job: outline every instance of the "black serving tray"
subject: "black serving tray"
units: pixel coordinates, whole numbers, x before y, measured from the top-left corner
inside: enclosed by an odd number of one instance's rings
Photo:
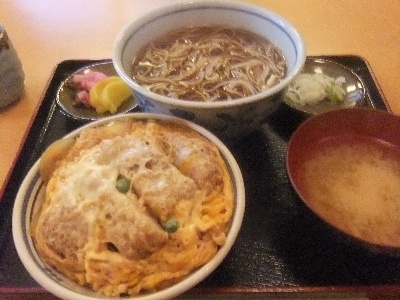
[[[225,261],[207,278],[196,287],[181,297],[197,295],[233,294],[243,296],[277,293],[380,293],[400,293],[400,257],[375,251],[341,235],[314,215],[299,199],[292,188],[285,170],[286,145],[291,135],[304,118],[282,105],[259,130],[240,140],[228,144],[242,171],[246,190],[246,210],[242,228],[235,244]],[[13,203],[19,187],[26,173],[49,144],[85,123],[71,118],[62,113],[55,100],[56,93],[60,83],[75,71],[101,60],[67,60],[58,64],[54,70],[21,150],[20,155],[11,173],[0,202],[0,294],[46,293],[30,276],[21,263],[14,247],[11,225]],[[386,103],[368,63],[358,56],[317,56],[343,64],[359,75],[366,88],[367,99],[363,105],[376,109],[388,110]]]

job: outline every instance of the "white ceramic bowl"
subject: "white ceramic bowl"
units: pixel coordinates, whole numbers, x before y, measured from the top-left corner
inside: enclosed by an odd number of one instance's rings
[[[30,232],[31,218],[43,201],[44,197],[45,186],[39,175],[39,159],[30,170],[24,180],[17,194],[14,206],[12,224],[14,242],[19,256],[26,269],[35,280],[47,290],[58,297],[71,300],[83,300],[116,299],[98,295],[91,290],[74,283],[55,270],[48,267],[42,262],[35,249]],[[207,130],[191,122],[170,116],[156,114],[134,113],[105,118],[88,124],[70,133],[66,137],[77,137],[82,129],[103,124],[111,120],[128,118],[141,119],[154,119],[180,123],[196,131],[214,143],[219,149],[228,167],[233,183],[235,199],[235,205],[230,227],[227,237],[226,242],[209,262],[176,284],[170,287],[151,294],[134,297],[124,297],[124,299],[145,300],[167,299],[172,298],[188,290],[197,284],[214,271],[227,255],[235,241],[241,226],[244,213],[245,201],[244,183],[240,170],[234,158],[226,146],[217,138]]]
[[[220,137],[238,137],[249,133],[258,127],[282,102],[281,93],[301,70],[305,62],[306,54],[304,41],[294,26],[285,19],[272,11],[256,6],[239,2],[218,0],[216,1],[198,0],[171,5],[153,11],[142,17],[135,20],[122,30],[116,40],[113,51],[113,61],[116,71],[129,85],[132,89],[139,106],[143,111],[173,115],[187,119],[204,126]],[[144,45],[174,29],[191,26],[218,25],[216,24],[232,27],[239,27],[251,31],[267,38],[282,50],[287,62],[288,68],[287,76],[278,84],[258,94],[230,101],[207,102],[178,100],[150,92],[132,79],[131,72],[131,67],[133,60],[137,53]]]

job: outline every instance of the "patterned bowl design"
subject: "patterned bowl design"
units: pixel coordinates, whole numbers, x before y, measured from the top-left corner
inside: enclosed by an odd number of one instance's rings
[[[221,0],[213,1],[198,1],[183,3],[163,7],[135,20],[121,31],[115,42],[113,53],[113,61],[116,71],[131,87],[139,106],[143,111],[177,116],[192,121],[205,127],[222,138],[236,138],[248,134],[264,122],[265,118],[276,110],[282,101],[281,93],[301,70],[305,62],[306,56],[304,41],[296,29],[285,19],[273,12],[256,6],[238,2]],[[200,25],[214,25],[216,24],[234,27],[240,26],[267,38],[282,50],[287,62],[288,68],[287,76],[278,84],[267,90],[255,95],[230,101],[205,102],[174,99],[153,93],[138,84],[132,79],[130,70],[133,59],[142,46],[159,36],[177,28]]]

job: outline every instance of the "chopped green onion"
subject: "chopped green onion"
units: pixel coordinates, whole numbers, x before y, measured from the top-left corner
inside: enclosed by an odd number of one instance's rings
[[[345,100],[346,92],[343,86],[346,78],[342,77],[333,78],[321,73],[315,73],[311,74],[307,73],[302,73],[296,77],[296,78],[288,87],[285,94],[285,101],[289,101],[301,106],[308,105],[314,105],[326,99],[333,104],[337,104]]]

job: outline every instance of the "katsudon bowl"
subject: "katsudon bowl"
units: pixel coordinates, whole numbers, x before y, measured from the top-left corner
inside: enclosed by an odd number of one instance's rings
[[[115,299],[121,297],[125,299],[170,299],[192,288],[216,269],[228,254],[234,243],[242,223],[245,204],[244,184],[240,169],[231,153],[218,138],[205,129],[191,122],[170,116],[144,113],[135,113],[110,117],[85,125],[51,145],[60,145],[56,151],[50,146],[28,172],[16,196],[12,222],[14,242],[20,259],[31,276],[49,292],[62,299]],[[161,188],[168,184],[170,178],[174,178],[174,184],[169,189],[177,203],[171,211],[172,219],[147,201],[160,190],[165,197],[167,189]],[[124,161],[120,166],[129,166],[124,170],[137,170],[127,189],[117,183],[122,177],[124,167],[115,174],[114,167]],[[220,177],[217,185],[214,177],[211,183],[207,174],[211,166],[200,157],[215,158],[219,165]],[[128,294],[134,290],[126,287],[135,284],[136,280],[143,281],[144,289],[137,294]],[[160,155],[157,149],[165,149],[174,165],[169,166]],[[74,237],[84,231],[85,247],[74,242]],[[97,132],[94,140],[104,137],[101,143],[89,146],[92,135]],[[59,165],[50,175],[45,165]],[[56,179],[60,170],[70,170],[63,174],[61,183]],[[131,138],[123,133],[127,128],[135,132]],[[134,276],[142,272],[150,272],[145,279]],[[66,152],[76,158],[73,163],[64,156]],[[157,249],[145,250],[146,242]],[[165,241],[157,246],[158,237],[164,237]],[[162,132],[155,140],[151,133]],[[78,151],[77,158],[73,153],[79,147],[86,148]],[[194,233],[202,232],[200,241]],[[151,210],[151,214],[143,215],[144,210]],[[191,195],[189,187],[194,187],[195,193]],[[153,218],[152,225],[144,218]],[[194,218],[188,216],[186,211],[191,211],[191,216],[199,216]],[[160,275],[157,270],[170,271]],[[151,183],[146,191],[146,179]],[[70,261],[68,257],[74,257],[78,262]],[[56,197],[57,191],[61,191],[61,198]],[[124,197],[129,197],[129,202],[123,202]],[[183,270],[189,270],[187,274],[179,273]],[[138,207],[140,201],[147,204]],[[128,252],[136,247],[136,253]],[[136,221],[130,224],[133,215]],[[176,274],[170,278],[165,274]],[[195,163],[191,170],[190,161]],[[149,157],[144,164],[143,157]],[[153,282],[160,282],[151,288]],[[47,239],[47,235],[57,241]],[[85,262],[79,267],[82,258]],[[136,246],[129,245],[132,240]],[[196,158],[191,161],[192,153]],[[189,194],[181,193],[184,189]],[[63,156],[62,164],[59,156]],[[136,240],[134,232],[138,232]]]
[[[121,31],[115,42],[113,52],[113,62],[117,72],[131,88],[135,98],[142,111],[172,115],[190,120],[207,128],[223,139],[237,138],[248,134],[259,127],[269,115],[273,113],[282,102],[282,92],[302,69],[306,58],[305,44],[298,30],[285,18],[267,9],[249,4],[233,1],[203,1],[199,0],[168,5],[134,20]],[[133,62],[148,44],[152,42],[162,44],[166,41],[185,40],[187,39],[166,38],[172,33],[182,29],[195,28],[228,28],[257,35],[252,42],[267,39],[270,43],[266,52],[269,60],[262,68],[253,63],[256,56],[250,45],[237,56],[248,57],[239,62],[247,71],[239,70],[239,64],[226,68],[230,63],[224,64],[228,60],[237,59],[236,52],[228,50],[220,65],[218,60],[223,54],[208,58],[216,53],[230,49],[229,43],[219,37],[211,39],[214,44],[205,48],[215,50],[215,52],[203,55],[205,59],[211,61],[204,70],[199,66],[203,60],[194,58],[197,54],[186,52],[186,42],[176,47],[177,53],[173,53],[170,49],[149,55],[157,61],[138,63],[142,65],[156,65],[165,59],[163,54],[180,63],[188,58],[190,62],[184,64],[181,70],[177,72],[177,66],[167,58],[166,73],[156,69],[154,77],[163,77],[166,82],[173,82],[175,87],[145,83],[133,75]],[[241,84],[243,76],[248,78],[254,76],[265,86],[253,93],[249,93],[247,83]],[[271,75],[270,70],[283,67],[278,52],[284,56],[287,69],[285,74]],[[216,95],[211,93],[209,87],[210,82],[203,79],[208,77],[213,79],[213,89],[218,86],[221,97],[211,98]],[[274,84],[266,83],[266,77],[273,81],[279,77],[279,82]],[[234,78],[224,79],[227,73],[235,73]],[[225,94],[227,90],[236,92],[235,98],[229,99],[233,93]],[[195,46],[191,49],[197,51],[200,47]],[[271,49],[276,52],[270,56]],[[192,61],[196,67],[192,69]],[[196,32],[195,36],[202,36]],[[220,71],[223,65],[224,71]]]

